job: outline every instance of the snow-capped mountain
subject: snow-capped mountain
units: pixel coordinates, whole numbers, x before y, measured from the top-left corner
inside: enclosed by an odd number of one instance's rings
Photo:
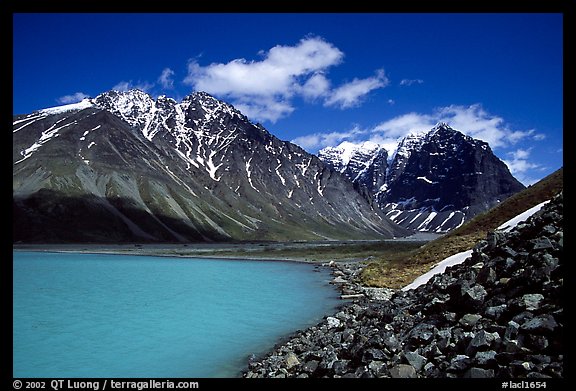
[[[296,145],[277,139],[260,125],[252,123],[235,108],[203,92],[193,93],[179,102],[164,96],[154,99],[143,91],[133,90],[128,92],[110,91],[75,104],[46,109],[13,118],[13,179],[14,241],[156,241],[304,239],[385,238],[407,233],[395,225],[377,208],[372,207],[343,176]]]
[[[373,142],[367,141],[359,144],[355,144],[350,142],[344,142],[336,147],[328,147],[320,151],[319,157],[325,162],[344,175],[352,181],[357,190],[369,200],[371,200],[371,196],[379,190],[385,183],[386,176],[388,153],[383,147]]]
[[[360,192],[379,206],[396,223],[406,228],[422,231],[444,232],[460,226],[467,220],[477,214],[488,209],[507,197],[524,188],[510,173],[506,165],[493,154],[488,144],[465,135],[444,123],[440,123],[428,132],[410,135],[402,139],[387,161],[382,161],[382,157],[388,155],[382,147],[372,144],[367,148],[365,143],[356,145],[349,143],[333,148],[326,148],[319,152],[319,158],[347,176],[355,185],[356,189],[366,189]],[[360,156],[362,164],[351,165],[342,163],[351,161],[348,156]]]

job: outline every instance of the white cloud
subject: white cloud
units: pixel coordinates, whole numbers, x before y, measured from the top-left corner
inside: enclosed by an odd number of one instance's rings
[[[431,129],[437,122],[432,115],[429,115],[412,112],[398,116],[386,121],[382,122],[371,129],[370,133],[379,137],[390,138],[396,138],[403,137],[409,134],[416,133]]]
[[[76,92],[76,93],[69,95],[67,95],[57,98],[57,102],[63,104],[67,104],[76,103],[81,101],[85,98],[87,98],[90,96],[82,92]]]
[[[521,141],[541,139],[542,135],[536,133],[534,129],[526,130],[513,130],[501,117],[491,114],[484,110],[480,104],[475,104],[470,106],[453,105],[439,108],[428,114],[415,112],[400,115],[380,123],[375,126],[361,130],[357,127],[347,132],[337,132],[317,133],[297,138],[294,142],[313,152],[318,149],[328,146],[334,146],[338,143],[344,141],[356,142],[371,141],[386,145],[389,151],[402,138],[409,134],[414,134],[430,130],[437,122],[446,122],[452,127],[472,137],[489,143],[492,148],[509,148]],[[516,158],[516,167],[521,168],[522,162]]]
[[[174,87],[174,81],[172,77],[175,73],[172,69],[168,68],[164,68],[162,72],[158,79],[158,81],[164,90],[165,89],[173,89]]]
[[[241,98],[233,103],[235,107],[248,117],[262,121],[269,121],[274,123],[279,119],[293,112],[295,108],[288,102],[283,100],[275,99],[271,97],[259,97],[248,99]]]
[[[541,141],[545,139],[546,139],[546,135],[544,134],[535,134],[533,138],[534,138],[535,141]]]
[[[355,141],[359,135],[365,135],[367,131],[362,130],[357,127],[355,127],[349,131],[339,132],[317,133],[298,137],[291,141],[291,142],[296,144],[307,150],[314,150],[330,146],[335,146],[344,141]]]
[[[148,92],[150,89],[154,87],[154,84],[151,84],[147,82],[139,82],[135,84],[134,85],[132,81],[121,81],[114,86],[113,85],[112,90],[116,90],[118,91],[125,92],[132,89],[138,89],[144,92]]]
[[[317,73],[310,77],[302,86],[300,91],[302,95],[306,98],[311,99],[315,99],[322,96],[326,96],[330,89],[330,82],[323,74]]]
[[[530,162],[529,159],[531,152],[531,148],[527,149],[519,149],[506,153],[511,158],[503,160],[508,167],[513,176],[514,176],[521,182],[525,185],[529,185],[534,183],[539,179],[535,179],[530,175],[533,171],[541,168],[541,165]]]
[[[365,79],[356,79],[331,91],[331,82],[326,75],[328,69],[341,63],[345,54],[332,44],[319,37],[305,37],[293,46],[278,45],[267,51],[259,51],[262,59],[257,61],[240,58],[224,63],[214,63],[204,66],[200,65],[197,59],[190,59],[188,65],[188,72],[184,82],[198,91],[204,91],[223,98],[229,99],[234,106],[246,109],[246,115],[256,120],[265,120],[273,122],[295,111],[291,100],[298,96],[311,101],[322,99],[326,105],[347,108],[360,104],[361,98],[374,89],[385,87],[389,83],[382,70],[378,71],[376,76]]]
[[[294,94],[294,89],[299,87],[300,83],[299,78],[322,71],[341,62],[344,54],[331,44],[320,38],[304,38],[295,46],[276,46],[265,53],[263,61],[249,61],[245,59],[236,59],[226,63],[214,63],[204,67],[199,65],[195,60],[191,60],[188,65],[188,74],[184,81],[196,89],[219,95],[229,96],[235,98],[249,96],[279,96],[288,97]]]
[[[402,79],[399,84],[401,86],[411,86],[415,84],[421,84],[425,82],[421,79]]]
[[[361,99],[367,94],[373,90],[385,87],[389,84],[389,80],[385,75],[384,70],[381,69],[377,71],[375,76],[364,79],[355,79],[337,88],[331,92],[325,103],[326,106],[337,106],[343,109],[357,106],[361,103]]]
[[[514,144],[535,134],[535,129],[525,130],[513,130],[505,122],[503,118],[489,113],[484,110],[480,104],[475,104],[468,106],[453,105],[438,109],[436,116],[438,120],[450,124],[451,127],[455,128],[472,137],[488,142],[492,148],[506,147]]]

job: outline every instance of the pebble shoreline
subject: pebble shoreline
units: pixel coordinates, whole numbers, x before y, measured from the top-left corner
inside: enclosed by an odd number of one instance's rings
[[[332,282],[340,288],[344,302],[337,313],[327,317],[316,326],[297,332],[262,359],[251,357],[241,377],[250,378],[274,377],[383,378],[563,378],[563,331],[564,317],[562,301],[563,272],[563,197],[561,193],[539,212],[509,232],[493,232],[475,247],[471,257],[461,264],[448,268],[445,273],[433,277],[427,284],[405,292],[382,288],[366,288],[355,282],[363,264],[329,262],[334,278]]]

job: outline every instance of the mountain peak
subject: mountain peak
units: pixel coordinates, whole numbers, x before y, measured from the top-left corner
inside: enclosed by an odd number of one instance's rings
[[[400,140],[387,162],[382,159],[382,155],[367,148],[363,148],[363,154],[357,154],[359,146],[366,144],[344,143],[334,148],[326,148],[318,153],[321,159],[349,178],[360,192],[379,206],[393,221],[406,228],[442,232],[455,228],[470,218],[524,187],[510,174],[505,164],[493,154],[487,143],[473,138],[453,128],[445,122],[439,122],[431,129],[425,132],[409,134]]]
[[[14,206],[17,215],[16,240],[128,241],[262,240],[376,239],[401,235],[409,233],[395,225],[358,193],[349,181],[297,146],[274,137],[261,126],[251,123],[240,111],[204,92],[192,93],[179,103],[165,96],[153,97],[141,90],[109,91],[75,105],[54,109],[58,115],[36,114],[13,117]]]
[[[445,122],[438,122],[432,129],[432,131],[443,129],[444,130],[454,130],[452,127]]]

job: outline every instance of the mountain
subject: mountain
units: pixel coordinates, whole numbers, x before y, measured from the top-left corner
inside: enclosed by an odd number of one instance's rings
[[[193,93],[179,102],[164,96],[155,99],[138,89],[125,92],[111,91],[75,104],[46,109],[13,117],[13,240],[27,242],[174,242],[240,240],[378,239],[404,235],[408,232],[396,226],[380,211],[369,204],[346,178],[296,145],[278,139],[260,125],[252,123],[234,107],[202,92]]]
[[[365,197],[382,209],[390,219],[403,227],[421,231],[444,232],[454,229],[477,214],[489,209],[525,187],[511,175],[505,164],[493,154],[488,144],[465,135],[442,122],[428,132],[408,136],[400,141],[394,153],[390,154],[382,147],[373,143],[354,144],[346,143],[334,148],[325,148],[319,152],[320,159],[348,177]]]
[[[492,232],[509,220],[540,204],[553,198],[559,193],[563,191],[563,167],[532,185],[508,198],[489,210],[479,214],[467,221],[461,226],[413,251],[401,253],[397,253],[394,257],[389,256],[377,258],[362,271],[361,280],[365,285],[399,288],[409,283],[418,276],[430,270],[434,265],[455,254],[472,249]]]
[[[344,142],[336,147],[329,147],[320,151],[319,158],[351,180],[357,190],[366,198],[371,201],[373,196],[385,183],[386,177],[388,152],[377,143],[367,141],[360,144],[356,144],[349,142]]]

